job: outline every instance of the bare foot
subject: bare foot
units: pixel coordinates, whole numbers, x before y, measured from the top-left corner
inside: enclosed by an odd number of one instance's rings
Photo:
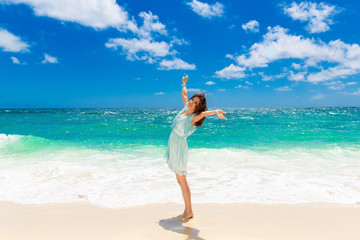
[[[190,219],[194,217],[194,216],[193,212],[189,213],[185,213],[185,211],[183,215],[185,219]]]
[[[185,209],[182,215],[184,218],[186,214],[186,209]]]

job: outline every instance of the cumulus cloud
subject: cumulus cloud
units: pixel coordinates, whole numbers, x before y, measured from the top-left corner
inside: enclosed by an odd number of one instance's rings
[[[158,17],[150,12],[140,12],[139,17],[143,19],[143,25],[139,28],[134,18],[130,19],[128,12],[122,7],[117,4],[115,0],[79,0],[75,1],[69,0],[3,0],[2,3],[9,4],[25,4],[31,7],[37,16],[45,16],[60,20],[61,21],[75,22],[84,26],[91,27],[97,29],[105,29],[111,27],[115,28],[121,31],[130,31],[139,36],[139,37],[150,38],[152,33],[157,33],[161,35],[168,35],[164,25],[158,21]]]
[[[129,60],[146,60],[151,62],[154,57],[164,57],[171,54],[170,50],[170,46],[166,41],[159,42],[153,41],[149,39],[140,39],[134,38],[130,39],[120,38],[112,38],[104,45],[107,47],[116,50],[120,47]]]
[[[192,88],[188,88],[187,91],[189,92],[198,93],[205,92],[205,90],[198,89]]]
[[[204,84],[207,85],[215,85],[215,82],[211,81],[208,81]]]
[[[238,79],[246,77],[244,72],[246,68],[233,65],[232,63],[231,65],[221,70],[215,72],[215,77],[221,78],[224,79]]]
[[[288,59],[293,58],[302,59],[311,58],[318,62],[324,60],[336,61],[335,60],[338,56],[339,52],[332,52],[337,54],[336,56],[332,56],[329,52],[329,50],[333,50],[323,42],[315,42],[315,40],[294,35],[287,34],[288,30],[278,26],[272,28],[268,28],[268,33],[265,34],[262,42],[253,44],[250,48],[248,56],[244,54],[236,57],[238,64],[249,68],[262,67],[267,67],[269,62],[270,63],[280,59]],[[320,56],[316,55],[320,52]]]
[[[163,95],[165,93],[161,92],[158,92],[153,94],[157,95]]]
[[[276,88],[273,90],[280,91],[292,91],[292,90],[289,86],[285,86],[283,87]]]
[[[103,29],[109,27],[114,27],[120,29],[126,29],[134,27],[132,22],[128,18],[128,13],[120,6],[116,2],[116,0],[79,0],[75,1],[71,0],[4,0],[1,2],[8,4],[25,4],[31,7],[37,16],[45,16],[64,21],[76,22],[82,25],[92,27],[98,29]]]
[[[325,95],[321,93],[318,93],[311,98],[313,100],[318,100],[326,98],[325,97]]]
[[[122,53],[126,55],[128,60],[142,60],[152,64],[157,63],[159,64],[158,70],[195,70],[196,68],[195,64],[189,64],[174,56],[178,53],[173,48],[175,44],[179,45],[188,44],[186,40],[177,38],[176,36],[170,36],[170,40],[156,41],[155,39],[156,35],[169,36],[165,25],[159,22],[158,16],[154,15],[150,12],[142,12],[138,15],[143,19],[144,24],[140,27],[136,27],[134,32],[137,34],[138,38],[127,39],[125,38],[115,38],[109,39],[105,46],[111,49],[116,50],[120,49]],[[169,55],[173,56],[172,60],[164,59]]]
[[[322,2],[318,3],[309,2],[307,1],[299,3],[294,2],[289,5],[284,7],[284,13],[290,16],[294,20],[299,20],[302,22],[308,22],[307,30],[311,33],[318,33],[327,31],[330,29],[329,25],[333,24],[332,17],[340,11],[334,5],[330,5]]]
[[[190,43],[184,39],[180,39],[175,36],[172,36],[172,40],[170,41],[170,45],[173,46],[174,44],[181,45],[186,45]]]
[[[356,82],[350,82],[346,83],[346,85],[356,85],[358,83]]]
[[[113,27],[121,31],[130,31],[142,38],[150,38],[152,33],[157,33],[161,35],[167,35],[165,25],[159,22],[158,17],[150,12],[140,12],[139,17],[143,19],[143,25],[139,28],[134,18],[130,19],[128,12],[122,7],[117,4],[115,0],[76,0],[78,1],[68,0],[2,0],[2,3],[9,4],[25,4],[31,7],[37,16],[45,16],[60,20],[61,21],[75,22],[84,26],[91,27],[97,29],[105,29],[111,27]]]
[[[20,60],[19,62],[18,58],[14,57],[11,57],[12,62],[15,64],[20,64]]]
[[[263,72],[259,72],[259,75],[262,76],[262,81],[273,81],[277,79],[285,78],[287,74],[288,73],[282,73],[274,75],[265,75]]]
[[[179,69],[186,70],[194,70],[196,69],[196,65],[195,64],[191,64],[187,63],[182,60],[178,58],[174,58],[173,60],[162,60],[159,64],[160,67],[158,68],[161,70],[174,70],[172,69],[181,70]]]
[[[303,61],[303,67],[299,64],[292,66],[296,68],[306,69],[300,72],[288,71],[288,79],[296,81],[306,81],[316,83],[327,81],[338,78],[345,78],[351,75],[359,74],[360,70],[360,46],[357,44],[347,44],[338,39],[328,43],[310,38],[288,34],[288,30],[278,26],[272,28],[268,27],[268,31],[263,37],[263,41],[253,44],[250,48],[247,54],[243,54],[238,56],[233,56],[227,53],[227,56],[232,56],[232,59],[236,61],[237,68],[242,69],[242,74],[246,70],[251,70],[254,68],[263,68],[268,66],[268,64],[282,59],[297,60]],[[230,68],[235,68],[233,64],[220,71],[226,72]],[[319,70],[309,71],[308,66]],[[229,73],[228,78],[240,78],[236,75],[232,77]],[[327,67],[330,63],[331,67]]]
[[[150,12],[142,12],[138,15],[143,19],[143,25],[139,27],[135,24],[134,33],[139,37],[130,39],[124,38],[113,38],[109,39],[105,46],[111,49],[116,50],[120,49],[122,53],[126,55],[127,59],[132,61],[137,60],[142,60],[152,64],[157,63],[159,64],[158,70],[177,70],[181,69],[186,70],[195,70],[196,68],[195,64],[189,64],[174,56],[178,53],[173,48],[174,44],[181,45],[189,43],[186,40],[177,38],[176,36],[171,36],[169,41],[156,41],[155,39],[156,35],[169,36],[165,25],[160,22],[158,16],[154,15]],[[175,57],[171,60],[163,59],[170,55]]]
[[[20,37],[16,36],[8,31],[4,29],[0,28],[0,49],[1,47],[3,51],[8,52],[16,52],[27,51],[29,46],[26,42],[23,42]]]
[[[292,71],[290,71],[290,75],[288,77],[289,80],[296,81],[304,81],[305,79],[305,74],[306,76],[307,72],[301,72],[295,73]]]
[[[235,86],[235,88],[241,88],[248,89],[248,86],[238,85],[239,86]]]
[[[252,32],[254,33],[259,32],[259,25],[258,21],[254,20],[252,20],[248,22],[247,23],[242,25],[242,28],[246,31]]]
[[[143,19],[143,25],[139,28],[134,28],[134,32],[143,38],[150,38],[152,37],[152,33],[156,33],[162,35],[167,35],[167,33],[166,26],[160,22],[159,23],[159,18],[157,15],[153,15],[150,11],[148,13],[144,12],[142,12],[138,15]]]
[[[108,49],[119,50],[131,61],[138,60],[142,60],[152,64],[159,62],[169,55],[174,55],[178,52],[172,48],[176,45],[189,44],[186,40],[177,38],[176,36],[170,36],[164,24],[159,21],[159,17],[151,12],[140,12],[139,17],[142,21],[142,25],[138,24],[134,17],[129,16],[128,12],[122,7],[117,4],[115,0],[79,0],[75,1],[69,0],[0,0],[0,4],[25,4],[32,8],[36,16],[47,16],[62,21],[74,22],[89,27],[99,30],[105,29],[111,27],[118,29],[120,31],[125,31],[129,34],[120,38],[110,38],[105,45]],[[181,60],[175,58],[172,63],[169,59],[161,63],[165,66],[159,69],[167,69],[166,65],[175,69],[195,69],[195,65],[186,63]],[[26,44],[20,44],[16,44],[13,36],[13,45],[3,43],[6,39],[2,37],[0,32],[0,46],[9,51],[19,51],[28,47]],[[52,61],[46,58],[43,62],[48,63]],[[162,37],[161,41],[155,39],[159,36]]]
[[[223,15],[224,11],[224,5],[218,2],[212,5],[195,0],[192,1],[185,4],[189,5],[194,12],[205,18],[221,17]]]
[[[347,95],[360,95],[360,88],[358,88],[358,89],[352,92],[340,92]]]
[[[58,62],[57,58],[49,55],[45,53],[44,56],[44,60],[42,62],[43,64],[50,63],[58,63]]]
[[[301,69],[301,65],[296,63],[292,63],[291,67],[292,67],[297,70]]]
[[[358,84],[355,82],[349,82],[345,83],[341,81],[332,81],[330,82],[325,82],[324,85],[328,86],[328,89],[335,90],[341,90],[345,88],[346,86],[351,85]]]

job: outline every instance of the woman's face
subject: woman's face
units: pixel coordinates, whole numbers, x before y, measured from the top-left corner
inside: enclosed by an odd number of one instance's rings
[[[196,106],[200,103],[200,99],[197,97],[193,97],[195,98],[190,99],[188,105],[188,109],[192,110],[193,111],[195,110]]]

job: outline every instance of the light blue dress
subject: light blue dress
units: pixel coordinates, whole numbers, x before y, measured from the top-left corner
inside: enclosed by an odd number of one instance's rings
[[[185,117],[180,117],[180,115],[188,110],[188,101],[181,111],[180,111],[174,119],[172,125],[172,131],[169,138],[167,148],[164,156],[169,167],[173,172],[182,175],[186,176],[187,172],[188,152],[187,137],[191,135],[197,128],[195,125],[191,126],[191,121],[193,114],[191,114]]]

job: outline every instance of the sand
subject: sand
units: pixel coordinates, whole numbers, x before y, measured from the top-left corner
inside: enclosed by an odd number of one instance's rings
[[[110,239],[157,239],[176,240],[193,239],[197,240],[208,239],[265,240],[313,240],[360,240],[360,205],[348,205],[323,203],[299,204],[252,204],[248,203],[236,204],[193,204],[195,217],[187,222],[177,217],[183,210],[183,205],[171,203],[157,204],[114,209],[98,207],[85,202],[75,203],[44,204],[36,205],[24,205],[7,202],[0,202],[0,240],[33,239],[39,240],[74,239],[79,240],[84,239],[88,240],[97,239],[105,240]]]

